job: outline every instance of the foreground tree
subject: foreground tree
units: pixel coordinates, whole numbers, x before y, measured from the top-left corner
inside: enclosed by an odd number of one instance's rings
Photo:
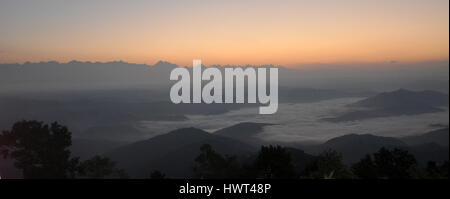
[[[320,179],[336,179],[334,178],[340,179],[353,178],[353,175],[342,162],[342,155],[335,151],[330,149],[328,149],[319,154],[316,158],[311,165],[306,168],[301,177]]]
[[[371,155],[366,155],[366,156],[352,166],[353,173],[358,177],[364,179],[373,179],[378,178],[378,174],[377,169],[372,159]]]
[[[411,167],[417,164],[417,162],[414,156],[408,153],[408,151],[396,148],[391,150],[385,148],[381,148],[378,152],[374,154],[374,162],[379,176],[389,178],[400,179],[411,178],[410,173],[408,172]]]
[[[226,156],[224,157],[220,154],[213,150],[211,146],[207,144],[201,146],[199,156],[195,159],[196,165],[194,168],[194,173],[195,177],[208,179],[215,178],[234,178],[238,177],[239,169],[236,159],[236,157],[232,156]]]
[[[432,161],[431,161],[429,162],[428,163],[426,169],[427,174],[429,178],[434,178],[434,179],[438,178],[447,179],[449,178],[449,163],[450,162],[446,161],[440,164]]]
[[[78,157],[72,157],[68,147],[72,144],[71,139],[71,132],[64,126],[62,126],[55,122],[49,125],[36,121],[21,121],[15,123],[10,131],[3,131],[0,135],[0,152],[4,158],[11,158],[15,160],[15,167],[22,170],[23,178],[73,178],[81,176],[90,177],[104,177],[112,171],[116,171],[113,164],[109,159],[96,157],[81,163]]]
[[[253,167],[255,169],[257,178],[295,178],[295,173],[294,168],[292,163],[290,153],[286,151],[286,149],[280,146],[275,146],[269,145],[271,146],[262,146],[259,152]]]
[[[4,157],[5,158],[10,157],[15,159],[15,167],[22,170],[24,178],[66,178],[74,175],[75,169],[78,162],[77,158],[71,158],[68,148],[71,144],[71,134],[66,127],[62,126],[55,122],[50,125],[45,125],[41,122],[35,121],[24,121],[15,123],[10,131],[4,131],[0,136],[0,149]]]
[[[153,170],[155,171],[151,172],[150,177],[150,179],[165,179],[166,177],[166,175],[162,172],[158,170]]]
[[[361,159],[358,163],[354,164],[352,168],[355,174],[360,178],[366,179],[383,178],[396,179],[419,178],[425,178],[426,173],[417,163],[413,155],[409,154],[408,151],[396,148],[391,150],[382,147],[379,151],[373,154],[373,161],[372,156],[368,155]]]
[[[98,156],[94,156],[94,157],[85,161],[80,163],[78,169],[78,176],[76,177],[91,178],[128,178],[128,176],[125,171],[121,169],[117,169],[115,166],[115,162],[111,161],[109,158]]]

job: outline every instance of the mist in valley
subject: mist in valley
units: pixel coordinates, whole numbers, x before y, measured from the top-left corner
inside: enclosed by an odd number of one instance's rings
[[[270,115],[258,115],[259,104],[173,104],[169,97],[170,88],[174,82],[169,80],[170,70],[180,66],[161,61],[153,65],[142,65],[123,62],[95,63],[74,61],[67,63],[48,62],[0,65],[0,127],[5,130],[10,128],[14,122],[25,120],[36,120],[48,123],[55,121],[67,126],[72,133],[72,154],[84,159],[97,155],[106,155],[131,172],[133,177],[143,177],[135,164],[124,164],[127,149],[137,143],[158,140],[163,135],[172,136],[169,132],[190,127],[203,130],[220,140],[222,136],[220,132],[235,132],[226,138],[249,144],[248,149],[262,145],[274,144],[298,148],[314,154],[321,145],[334,138],[347,135],[361,135],[370,134],[375,136],[399,138],[418,135],[448,127],[449,116],[448,103],[448,62],[432,62],[409,65],[400,63],[379,63],[377,67],[351,64],[345,66],[316,64],[297,69],[271,65],[263,66],[243,66],[247,67],[279,67],[279,107],[277,113]],[[193,144],[187,142],[162,152],[144,164],[158,164],[148,168],[157,169],[171,162],[175,152]],[[171,168],[165,172],[173,176],[186,176],[186,168]],[[220,144],[216,145],[224,153],[231,153],[230,149]],[[172,139],[196,139],[192,138],[184,138],[182,133]],[[171,145],[172,141],[160,144]],[[238,150],[232,153],[245,153]],[[137,153],[132,150],[127,153]]]

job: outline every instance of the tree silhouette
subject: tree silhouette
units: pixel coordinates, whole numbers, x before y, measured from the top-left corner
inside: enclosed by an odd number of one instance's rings
[[[151,172],[150,177],[152,179],[164,179],[166,177],[165,174],[158,170],[153,170],[155,171]]]
[[[286,149],[280,146],[275,146],[269,145],[271,146],[262,146],[255,161],[254,166],[256,170],[256,177],[261,178],[291,178],[295,177],[295,173],[293,165],[292,165],[290,153],[286,151]]]
[[[433,179],[439,178],[448,179],[449,177],[449,163],[448,161],[442,162],[444,163],[439,164],[433,161],[431,161],[427,163],[426,171],[429,178],[435,178]]]
[[[360,178],[367,179],[373,179],[378,178],[378,176],[377,169],[370,155],[366,155],[366,156],[352,166],[353,173]]]
[[[115,162],[111,161],[109,158],[98,156],[94,156],[94,157],[85,161],[81,162],[78,168],[78,177],[91,178],[128,178],[128,177],[124,170],[115,168]]]
[[[414,156],[408,153],[408,151],[396,148],[390,150],[383,147],[377,152],[373,154],[373,161],[371,155],[367,155],[357,163],[354,164],[352,168],[355,174],[360,178],[370,179],[377,178],[405,179],[408,178],[425,178],[427,174],[416,162]]]
[[[415,157],[404,150],[396,148],[391,150],[387,149],[383,147],[378,152],[374,154],[374,162],[376,166],[379,177],[384,177],[398,179],[410,178],[411,177],[408,170],[417,163]]]
[[[318,155],[311,165],[308,166],[303,173],[302,176],[310,178],[322,179],[339,178],[353,178],[353,175],[342,162],[342,155],[335,151],[330,149],[327,149]]]
[[[93,178],[116,177],[126,177],[125,172],[115,168],[115,163],[108,159],[97,156],[84,162],[80,162],[78,157],[72,157],[68,148],[71,144],[71,132],[64,126],[62,126],[55,122],[49,125],[36,121],[24,121],[16,122],[9,131],[3,131],[0,135],[0,152],[4,158],[13,158],[15,167],[22,170],[23,178],[71,178],[82,177]]]
[[[0,149],[5,158],[10,157],[15,159],[15,168],[22,169],[24,178],[66,178],[74,175],[75,164],[79,161],[75,158],[71,158],[68,148],[71,144],[71,134],[66,127],[62,126],[55,122],[50,125],[45,125],[41,122],[35,121],[22,121],[14,124],[10,131],[3,131],[0,137]]]
[[[208,179],[215,178],[233,178],[238,177],[238,173],[239,169],[238,165],[236,161],[236,157],[232,156],[226,156],[224,157],[220,154],[213,150],[211,146],[207,144],[200,146],[200,152],[199,156],[195,158],[196,165],[194,168],[194,173],[195,177]]]

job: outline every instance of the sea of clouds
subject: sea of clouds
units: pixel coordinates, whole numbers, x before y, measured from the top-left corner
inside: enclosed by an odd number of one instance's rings
[[[420,134],[436,129],[432,124],[439,124],[448,125],[449,117],[449,111],[447,107],[444,112],[422,114],[418,115],[409,115],[375,118],[360,121],[342,122],[336,123],[323,121],[322,118],[332,117],[349,110],[346,105],[360,100],[362,98],[342,98],[309,103],[280,104],[277,114],[270,115],[260,115],[254,107],[240,109],[217,115],[188,115],[188,120],[182,121],[141,121],[138,126],[147,132],[147,138],[168,132],[175,129],[187,127],[196,127],[211,132],[243,122],[253,122],[278,124],[264,127],[264,131],[258,135],[262,139],[270,141],[289,142],[293,142],[316,141],[321,142],[334,137],[349,134],[370,134],[382,136],[397,137]]]

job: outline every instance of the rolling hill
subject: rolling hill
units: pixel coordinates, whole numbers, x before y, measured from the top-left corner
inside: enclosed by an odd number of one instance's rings
[[[405,138],[384,137],[367,134],[357,135],[359,134],[351,134],[333,138],[322,144],[310,147],[306,147],[305,151],[312,154],[317,154],[327,149],[332,149],[342,154],[344,162],[348,164],[354,163],[358,161],[367,154],[371,154],[377,152],[381,147],[390,148],[398,148],[406,150],[415,156],[418,162],[424,164],[429,161],[449,161],[449,150],[448,146],[440,145],[434,142],[434,136],[436,132],[443,133],[440,131],[435,131],[414,137],[414,140],[422,138],[427,138],[422,140],[422,142],[415,142],[412,146],[411,142],[404,142]],[[406,140],[411,139],[411,138],[406,137]],[[446,132],[448,137],[448,128]]]
[[[193,128],[185,128],[172,131],[166,134],[158,136],[142,141],[120,147],[107,153],[106,156],[117,162],[119,168],[123,168],[134,178],[147,178],[153,170],[159,170],[165,173],[168,177],[175,178],[180,178],[191,177],[192,168],[194,165],[194,159],[200,152],[200,146],[204,144],[210,144],[218,153],[241,156],[245,156],[256,151],[256,148],[233,139],[209,133],[199,129]]]
[[[449,128],[443,128],[441,129],[436,130],[420,135],[419,135],[403,137],[402,140],[403,141],[409,145],[419,145],[424,144],[433,143],[437,144],[441,146],[448,147],[449,145]]]

